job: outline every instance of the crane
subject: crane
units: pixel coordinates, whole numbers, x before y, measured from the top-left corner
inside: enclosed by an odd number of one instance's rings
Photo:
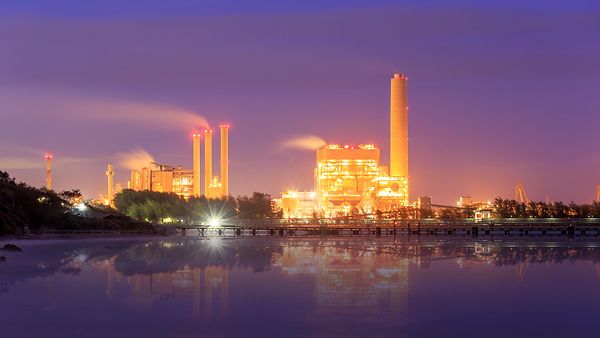
[[[526,193],[524,185],[522,183],[518,182],[515,187],[515,200],[520,202],[523,203],[529,203],[530,201]]]

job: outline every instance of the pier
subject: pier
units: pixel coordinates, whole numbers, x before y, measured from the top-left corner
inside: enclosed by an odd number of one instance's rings
[[[283,225],[273,224],[225,225],[219,226],[199,225],[177,226],[177,230],[184,236],[188,235],[192,236],[247,237],[261,236],[282,237],[304,237],[327,236],[357,237],[364,236],[384,237],[395,236],[454,236],[487,237],[526,236],[537,236],[596,237],[600,236],[600,223],[570,223],[562,222],[555,224],[542,223],[538,224],[495,224],[491,223],[483,224],[465,223],[443,224],[426,224],[406,222],[402,224],[355,224],[323,225],[295,224]]]

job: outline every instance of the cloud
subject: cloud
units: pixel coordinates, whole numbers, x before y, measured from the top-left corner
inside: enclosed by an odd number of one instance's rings
[[[118,166],[128,169],[140,169],[148,166],[150,162],[154,162],[154,157],[140,147],[129,152],[122,152],[115,155],[117,162]]]
[[[319,136],[313,135],[299,135],[290,138],[281,143],[281,148],[284,149],[312,150],[316,150],[324,146],[327,142]]]

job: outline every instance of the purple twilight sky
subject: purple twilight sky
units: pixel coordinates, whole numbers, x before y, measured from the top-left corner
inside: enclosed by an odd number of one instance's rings
[[[311,189],[315,152],[281,147],[289,138],[313,134],[330,142],[355,144],[373,142],[382,148],[382,162],[388,163],[389,79],[395,71],[409,76],[411,197],[430,194],[437,203],[453,203],[460,194],[479,199],[513,196],[514,184],[522,181],[532,199],[590,202],[600,178],[600,3],[592,1],[543,1],[469,1],[376,1],[244,1],[120,1],[114,0],[66,1],[3,0],[0,4],[0,169],[26,182],[40,187],[44,183],[43,151],[55,153],[54,180],[56,190],[79,188],[91,199],[104,192],[106,163],[117,164],[116,180],[125,183],[129,174],[121,162],[122,153],[145,150],[161,163],[191,167],[191,132],[207,121],[213,127],[226,120],[232,124],[230,139],[230,190],[234,195],[261,191],[276,194],[289,188]]]

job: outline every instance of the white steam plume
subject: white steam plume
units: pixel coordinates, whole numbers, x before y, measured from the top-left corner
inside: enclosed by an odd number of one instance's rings
[[[85,112],[82,115],[75,113],[79,116],[93,120],[128,123],[160,129],[181,130],[188,131],[191,129],[208,129],[209,125],[206,119],[201,116],[189,111],[174,107],[154,104],[108,100],[84,100],[80,101],[72,101],[67,104],[69,112]]]
[[[102,98],[61,91],[51,93],[28,90],[0,90],[0,111],[9,111],[16,115],[37,117],[42,116],[50,116],[54,118],[88,120],[111,124],[128,124],[143,128],[150,128],[160,130],[175,130],[187,132],[194,129],[206,129],[210,126],[205,118],[191,111],[177,107],[160,104],[110,98]]]
[[[312,150],[316,150],[326,145],[326,141],[320,137],[315,135],[299,135],[290,138],[281,143],[281,148],[286,149]]]
[[[119,166],[128,169],[133,169],[137,170],[148,166],[150,162],[154,162],[154,157],[140,147],[129,152],[122,152],[115,155],[115,157]]]

